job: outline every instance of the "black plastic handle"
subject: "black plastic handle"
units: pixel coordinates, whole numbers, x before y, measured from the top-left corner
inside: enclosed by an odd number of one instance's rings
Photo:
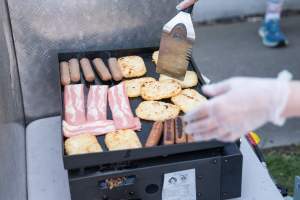
[[[191,14],[192,13],[194,5],[191,5],[191,6],[181,11]]]

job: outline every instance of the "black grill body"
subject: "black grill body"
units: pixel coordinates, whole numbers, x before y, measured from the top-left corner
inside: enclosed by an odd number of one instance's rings
[[[196,179],[197,199],[206,200],[221,200],[237,197],[241,196],[242,156],[239,150],[239,143],[224,143],[216,141],[188,143],[164,146],[162,142],[156,147],[115,151],[108,151],[105,146],[104,140],[104,136],[97,136],[98,140],[105,152],[69,156],[62,152],[64,166],[69,172],[69,178],[72,200],[117,200],[121,199],[132,200],[138,199],[145,200],[160,200],[162,191],[164,174],[183,170],[192,169],[196,169]],[[74,52],[60,53],[58,56],[58,62],[67,61],[72,58],[76,58],[80,59],[85,57],[91,60],[97,57],[101,57],[106,64],[109,57],[119,57],[133,55],[137,55],[143,58],[147,68],[147,74],[144,76],[150,76],[158,79],[159,75],[155,71],[155,65],[152,60],[152,53],[159,48],[151,48],[128,49],[100,51]],[[137,133],[140,139],[142,144],[145,144],[153,123],[142,120],[142,130]],[[199,80],[199,84],[193,88],[201,93],[201,87],[204,82],[199,69],[192,58],[189,64],[189,69],[197,72]],[[87,83],[82,76],[81,81],[87,88],[92,84],[105,84],[111,86],[119,83],[114,81],[102,82],[97,76],[94,83]],[[106,180],[119,179],[125,180],[119,186],[112,189],[107,188]],[[129,99],[133,112],[142,100],[141,98]],[[63,95],[64,89],[60,86],[61,96],[61,114],[64,115],[63,104]],[[108,108],[108,118],[111,119],[111,114]],[[62,135],[62,146],[65,139]]]

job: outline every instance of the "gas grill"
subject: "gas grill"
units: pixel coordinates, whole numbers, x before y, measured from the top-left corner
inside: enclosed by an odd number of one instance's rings
[[[104,151],[100,153],[85,154],[68,156],[63,152],[64,167],[68,170],[71,195],[73,200],[90,200],[99,199],[108,200],[125,199],[132,200],[136,199],[147,200],[153,199],[158,200],[162,198],[162,193],[165,174],[184,170],[195,169],[196,191],[197,199],[202,200],[220,200],[238,197],[241,195],[242,155],[239,149],[239,143],[224,143],[216,141],[204,142],[197,142],[164,146],[162,142],[156,147],[115,151],[108,151],[105,147],[104,140],[104,136],[97,136],[98,140]],[[155,72],[155,65],[152,60],[152,53],[159,48],[149,48],[129,49],[83,52],[63,52],[58,54],[58,62],[67,61],[72,58],[87,58],[91,60],[97,57],[101,57],[106,64],[109,57],[119,57],[133,55],[137,55],[142,57],[147,67],[147,76],[153,77],[157,79],[160,75]],[[153,123],[148,121],[141,120],[142,124],[142,130],[137,133],[142,144],[145,144]],[[194,71],[198,74],[199,84],[194,88],[201,93],[201,86],[204,82],[200,72],[192,58],[189,64],[189,69]],[[86,82],[82,76],[81,81],[87,88],[91,85],[107,85],[112,86],[119,83],[114,81],[102,82],[98,76],[93,83]],[[134,110],[142,100],[141,97],[130,99],[131,109]],[[64,115],[63,108],[63,102],[61,98],[61,114]],[[64,88],[61,86],[61,97],[63,97]],[[109,110],[108,116],[111,120],[111,114]],[[65,139],[62,135],[62,146]]]

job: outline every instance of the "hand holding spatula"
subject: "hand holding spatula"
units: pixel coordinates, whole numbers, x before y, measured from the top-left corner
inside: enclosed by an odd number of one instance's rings
[[[199,0],[184,0],[176,6],[176,9],[180,11],[185,10],[185,9],[190,8],[192,9],[194,4]]]

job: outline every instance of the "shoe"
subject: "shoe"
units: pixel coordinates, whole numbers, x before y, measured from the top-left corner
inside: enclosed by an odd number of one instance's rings
[[[280,28],[280,21],[278,20],[269,20],[264,22],[259,30],[259,34],[262,39],[263,44],[268,47],[280,47],[288,45],[288,41],[286,37],[282,32]]]

